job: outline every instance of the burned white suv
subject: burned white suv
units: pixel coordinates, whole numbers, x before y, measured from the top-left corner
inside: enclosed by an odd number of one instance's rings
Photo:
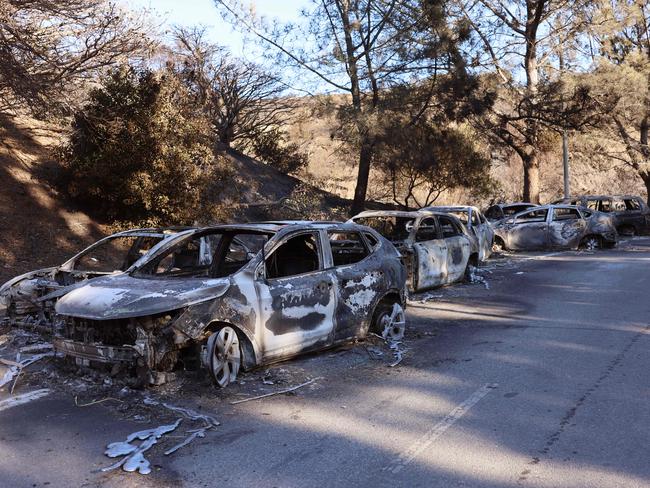
[[[180,367],[203,366],[210,371],[217,385],[224,387],[236,379],[241,366],[246,369],[365,336],[370,329],[385,337],[400,338],[404,332],[404,293],[406,274],[398,253],[391,243],[371,229],[353,224],[306,222],[276,222],[219,226],[199,229],[161,249],[130,273],[96,279],[72,291],[58,301],[56,311],[65,322],[64,333],[55,342],[55,348],[82,363],[107,363],[115,370],[128,369],[144,382],[163,383],[169,373]]]

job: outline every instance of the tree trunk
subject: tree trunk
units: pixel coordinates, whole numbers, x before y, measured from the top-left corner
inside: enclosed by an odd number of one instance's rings
[[[540,190],[539,177],[539,161],[537,151],[537,149],[533,149],[529,155],[523,159],[524,173],[523,201],[533,203],[539,204],[540,202],[539,194]]]
[[[646,198],[646,202],[649,207],[650,205],[650,172],[646,172],[648,173],[641,173],[640,175],[645,185],[647,194]]]
[[[350,213],[352,217],[364,210],[370,170],[373,154],[373,148],[370,141],[364,140],[361,146],[359,156],[359,164],[353,204]]]

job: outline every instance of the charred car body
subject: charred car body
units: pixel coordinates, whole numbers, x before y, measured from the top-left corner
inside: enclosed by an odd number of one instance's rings
[[[197,230],[150,256],[147,261],[126,274],[95,279],[67,294],[55,306],[66,325],[63,335],[55,340],[55,348],[83,363],[102,363],[136,370],[142,382],[163,383],[167,374],[182,365],[207,368],[219,386],[225,386],[236,378],[240,367],[247,369],[364,336],[372,329],[385,337],[399,338],[404,332],[404,298],[405,270],[393,245],[371,229],[351,224],[319,223],[260,223],[219,226]]]
[[[592,249],[615,246],[618,239],[616,229],[611,219],[608,215],[581,207],[562,205],[547,205],[532,208],[495,224],[495,245],[510,250],[571,249],[577,249],[581,247]]]
[[[16,277],[7,282],[0,287],[0,319],[12,321],[21,321],[30,325],[50,323],[56,300],[72,286],[89,279],[125,271],[166,240],[188,229],[184,228],[136,229],[121,232],[105,237],[74,256],[59,266],[32,271]]]
[[[637,196],[625,195],[582,195],[560,200],[554,203],[568,204],[586,207],[591,210],[602,212],[613,216],[618,233],[624,235],[637,235],[650,233],[650,209],[642,198]]]
[[[423,211],[408,212],[394,211],[367,211],[353,217],[350,221],[373,228],[394,244],[402,255],[408,274],[407,284],[410,291],[417,292],[462,280],[467,275],[470,265],[478,265],[478,249],[473,247],[477,241],[469,236],[465,227],[457,218],[452,215],[439,212]]]
[[[426,207],[420,210],[447,213],[455,216],[466,226],[469,236],[476,239],[476,246],[478,250],[478,259],[482,262],[486,261],[491,255],[493,244],[494,232],[490,224],[485,217],[477,207],[469,206],[437,206],[433,207]]]

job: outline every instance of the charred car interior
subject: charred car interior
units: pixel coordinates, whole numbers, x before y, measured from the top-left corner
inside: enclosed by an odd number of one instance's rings
[[[0,286],[0,318],[13,322],[27,323],[36,327],[47,327],[51,326],[55,301],[74,285],[80,282],[97,277],[126,271],[165,240],[184,232],[188,228],[167,228],[165,229],[138,229],[126,231],[111,235],[90,246],[59,266],[37,270],[19,276]]]
[[[196,230],[159,249],[127,273],[97,278],[72,290],[57,302],[56,310],[65,323],[62,334],[53,341],[57,350],[84,365],[109,365],[115,375],[121,370],[135,377],[138,383],[164,383],[176,369],[206,368],[220,387],[235,380],[239,371],[364,336],[371,330],[385,337],[400,338],[404,332],[404,288],[406,277],[399,255],[391,243],[373,230],[352,224],[312,223],[263,223],[259,224],[227,225]]]

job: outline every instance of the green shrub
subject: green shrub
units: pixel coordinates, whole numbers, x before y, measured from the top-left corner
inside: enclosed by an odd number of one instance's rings
[[[139,71],[132,68],[123,68],[113,72],[90,94],[88,102],[74,117],[69,141],[57,151],[63,170],[63,186],[69,195],[92,208],[101,215],[114,221],[146,222],[150,224],[175,224],[190,223],[204,215],[203,194],[226,177],[224,158],[215,158],[209,125],[201,114],[194,109],[187,91],[174,75],[167,72]]]

